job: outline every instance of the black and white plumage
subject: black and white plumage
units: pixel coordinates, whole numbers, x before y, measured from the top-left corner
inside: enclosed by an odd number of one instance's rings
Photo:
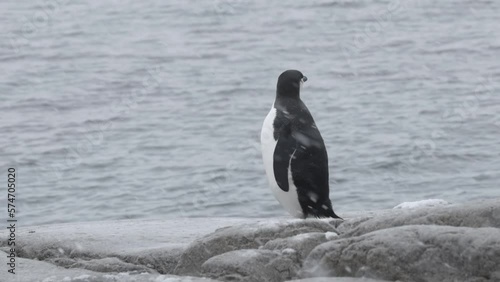
[[[298,70],[287,70],[279,76],[277,86],[276,98],[272,107],[264,122],[261,134],[261,142],[264,165],[269,182],[274,195],[285,209],[294,217],[303,218],[310,216],[340,218],[334,213],[329,196],[329,177],[327,152],[321,135],[310,112],[300,98],[300,91],[302,84],[308,79]]]

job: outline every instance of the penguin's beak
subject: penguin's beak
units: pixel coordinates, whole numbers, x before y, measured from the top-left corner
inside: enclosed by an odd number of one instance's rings
[[[304,77],[300,80],[303,82],[305,82],[309,79],[305,76],[302,76]]]

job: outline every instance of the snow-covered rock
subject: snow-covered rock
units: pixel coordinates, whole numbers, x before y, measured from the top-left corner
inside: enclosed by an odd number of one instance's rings
[[[326,232],[316,232],[304,233],[290,237],[274,239],[266,243],[263,248],[270,250],[279,250],[289,252],[292,250],[296,252],[299,260],[303,260],[309,255],[310,251],[320,244],[327,241],[326,234],[332,233],[333,234],[337,233],[328,231]]]
[[[211,258],[205,262],[202,266],[203,275],[216,279],[227,281],[284,281],[296,276],[299,269],[296,259],[293,254],[283,254],[279,252],[261,249],[244,249],[227,252]]]
[[[483,201],[462,205],[452,205],[442,207],[394,210],[381,214],[370,219],[365,219],[350,227],[350,229],[338,229],[343,232],[342,236],[346,237],[365,234],[366,233],[382,229],[406,225],[443,225],[459,227],[472,227],[476,228],[483,227],[493,227],[500,228],[500,199]]]
[[[301,282],[348,281],[500,281],[500,199],[458,205],[448,205],[443,202],[432,201],[403,204],[397,209],[370,212],[343,214],[345,221],[329,219],[311,219],[303,220],[282,218],[266,219],[199,218],[170,220],[130,220],[23,227],[16,231],[16,250],[18,255],[15,276],[1,275],[0,281],[81,281],[203,281],[204,277],[213,281],[281,281],[296,279]],[[6,241],[1,239],[0,250],[6,252],[9,248]],[[0,238],[6,238],[9,230],[0,230]],[[6,254],[0,256],[0,264],[6,266]]]
[[[377,280],[368,278],[360,277],[362,278],[344,277],[316,277],[312,278],[306,278],[295,280],[291,280],[288,282],[383,282],[386,280]]]
[[[259,219],[213,218],[209,220],[202,218],[190,219],[150,220],[129,220],[60,224],[37,226],[24,226],[16,230],[16,236],[17,266],[15,275],[4,273],[0,274],[0,282],[19,281],[83,281],[182,281],[199,281],[199,278],[181,278],[171,275],[166,276],[161,274],[172,274],[182,253],[188,244],[197,238],[214,231],[220,227],[258,222]],[[0,243],[0,250],[6,252],[9,248],[6,241],[2,239]],[[0,257],[0,265],[7,265],[6,256],[4,252]],[[8,233],[1,229],[0,238],[6,238]]]
[[[182,254],[174,273],[178,275],[199,275],[201,270],[200,266],[210,258],[226,252],[242,249],[256,249],[265,245],[268,241],[279,238],[287,238],[299,234],[317,232],[335,231],[335,228],[325,220],[305,220],[289,219],[287,220],[269,220],[257,223],[229,227],[220,229],[213,233],[194,241]]]
[[[397,280],[404,281],[500,281],[500,228],[474,228],[428,225],[410,225],[380,230],[355,237],[341,239],[324,243],[316,247],[305,261],[301,276],[339,276],[370,277],[393,281]]]
[[[147,273],[127,272],[98,272],[77,268],[66,268],[55,265],[51,263],[31,259],[21,258],[16,258],[16,274],[11,274],[6,272],[7,259],[3,252],[0,256],[0,264],[5,272],[0,274],[0,281],[3,282],[119,282],[206,282],[217,281],[208,278],[179,276],[171,275],[164,275]]]

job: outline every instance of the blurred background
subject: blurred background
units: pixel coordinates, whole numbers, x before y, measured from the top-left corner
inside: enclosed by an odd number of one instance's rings
[[[323,136],[329,153],[331,196],[335,211],[341,216],[344,212],[392,208],[401,202],[435,198],[457,203],[500,196],[500,82],[500,1],[410,1],[329,0],[297,1],[232,0],[186,1],[102,1],[92,0],[10,1],[0,3],[0,161],[2,184],[7,182],[7,167],[17,168],[17,214],[20,225],[135,218],[208,217],[266,217],[287,216],[268,188],[261,159],[259,137],[262,123],[274,99],[277,76],[286,69],[299,69],[309,78],[302,91],[302,98],[311,111]],[[1,206],[6,206],[7,192],[4,188],[0,194]]]

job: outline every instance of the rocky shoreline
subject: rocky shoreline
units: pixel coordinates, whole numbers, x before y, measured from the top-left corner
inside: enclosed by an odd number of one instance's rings
[[[500,199],[448,206],[445,202],[424,202],[384,211],[347,214],[344,220],[310,219],[304,220],[284,218],[267,219],[211,218],[196,218],[172,220],[131,220],[38,226],[18,227],[16,251],[18,256],[16,274],[2,275],[9,281],[228,281],[467,281],[500,281]],[[8,252],[6,240],[1,240],[0,250]],[[0,255],[0,264],[7,265],[7,255]],[[2,230],[0,236],[5,239],[8,233]]]

